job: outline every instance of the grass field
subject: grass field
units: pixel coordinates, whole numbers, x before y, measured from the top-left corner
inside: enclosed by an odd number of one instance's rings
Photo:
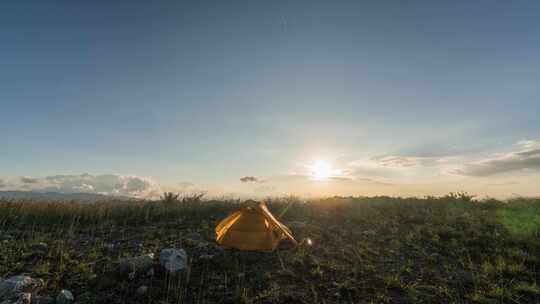
[[[289,223],[297,240],[309,238],[313,244],[267,253],[257,253],[220,250],[213,244],[215,223],[244,203],[236,200],[203,200],[196,198],[164,202],[108,202],[92,204],[72,203],[0,202],[0,278],[24,273],[44,280],[46,285],[41,294],[54,296],[62,289],[70,289],[79,303],[540,303],[540,199],[516,199],[506,202],[494,200],[476,201],[463,194],[453,194],[440,198],[411,199],[382,197],[364,198],[334,198],[306,201],[295,198],[274,199],[269,201],[269,208],[285,225]],[[117,263],[121,258],[159,252],[166,247],[182,247],[188,252],[189,269],[174,277],[158,271],[152,274],[134,277],[123,277],[116,272]],[[46,243],[48,250],[42,254],[36,254],[33,249],[37,243]],[[135,291],[143,284],[149,290],[141,296]]]

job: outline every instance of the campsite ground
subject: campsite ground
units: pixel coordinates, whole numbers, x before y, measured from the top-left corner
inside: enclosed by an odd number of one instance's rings
[[[121,202],[92,205],[75,203],[0,203],[0,278],[23,274],[43,279],[46,285],[39,294],[55,296],[61,289],[72,290],[77,303],[540,303],[540,199],[516,199],[508,203],[492,200],[478,202],[465,195],[452,195],[441,198],[407,199],[382,197],[370,198],[336,198],[304,202],[294,198],[271,201],[268,207],[291,229],[298,240],[309,238],[313,244],[267,253],[256,253],[222,250],[213,243],[215,223],[239,206],[239,201],[203,201],[196,199],[165,202]],[[184,248],[188,254],[189,268],[178,275],[168,275],[159,268],[157,259],[153,271],[133,276],[118,273],[118,263],[122,258],[151,253],[158,255],[162,248]],[[144,293],[140,286],[148,286]]]

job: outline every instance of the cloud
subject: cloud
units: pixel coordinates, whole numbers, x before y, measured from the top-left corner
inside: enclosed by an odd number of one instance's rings
[[[349,181],[353,180],[353,178],[349,176],[331,176],[327,178],[331,180],[342,181]]]
[[[368,158],[358,159],[347,164],[347,168],[348,176],[351,176],[355,178],[371,178],[375,177],[380,178],[392,178],[403,175],[420,166],[423,162],[415,158],[400,156],[377,156]]]
[[[489,147],[482,143],[470,143],[464,144],[445,142],[439,142],[437,140],[430,142],[423,142],[420,144],[414,144],[407,147],[403,147],[398,150],[397,154],[402,156],[424,158],[442,158],[466,155],[477,153],[484,151]]]
[[[181,182],[177,184],[179,188],[180,187],[183,188],[188,188],[195,187],[195,184],[194,184],[190,182]]]
[[[395,184],[380,181],[370,178],[360,177],[349,175],[349,172],[347,170],[347,174],[342,176],[333,176],[328,178],[328,180],[338,183],[347,183],[349,184],[357,182],[373,184],[383,186],[392,186]],[[275,176],[271,181],[291,182],[300,181],[313,181],[312,175],[305,174],[291,173],[291,174]]]
[[[394,168],[403,168],[416,166],[420,164],[420,158],[416,157],[396,156],[379,156],[377,157],[373,157],[372,160],[376,162],[381,166],[383,167]]]
[[[540,148],[540,140],[522,140],[518,142],[516,144],[524,149],[533,149]]]
[[[83,174],[79,175],[57,175],[40,178],[25,177],[13,180],[4,185],[12,190],[28,190],[45,192],[47,191],[63,193],[92,193],[108,195],[127,196],[131,197],[146,198],[158,196],[161,192],[161,187],[153,181],[147,178],[136,176],[112,174],[98,175]]]
[[[251,176],[245,176],[240,178],[240,181],[244,183],[254,182],[256,183],[261,182],[257,177]]]
[[[358,178],[355,180],[360,181],[371,183],[382,186],[395,186],[395,184],[391,183],[383,182],[368,178]]]
[[[39,182],[40,181],[36,178],[25,177],[21,177],[21,182],[25,184],[34,184]]]
[[[201,188],[200,186],[190,182],[181,182],[171,185],[163,185],[162,188],[163,191],[179,193],[183,194],[196,193],[205,193],[210,192],[205,187]]]
[[[6,185],[2,179],[0,179],[0,188],[2,188],[6,187]]]
[[[409,180],[412,175],[416,174],[425,167],[434,167],[438,163],[440,159],[424,157],[412,157],[397,155],[378,155],[376,156],[368,156],[361,158],[355,158],[351,157],[335,159],[327,164],[326,167],[316,164],[307,164],[299,162],[295,168],[291,173],[285,175],[271,177],[270,181],[276,180],[285,181],[302,180],[330,181],[350,184],[356,182],[388,186],[396,185],[398,180]],[[325,171],[326,178],[317,178],[319,170]],[[321,170],[316,166],[322,166]],[[432,168],[430,172],[436,169]]]
[[[453,172],[460,175],[479,177],[484,177],[504,173],[522,170],[540,170],[540,141],[521,141],[517,143],[523,150],[503,153],[491,158],[485,159],[477,162],[465,164],[460,168]]]

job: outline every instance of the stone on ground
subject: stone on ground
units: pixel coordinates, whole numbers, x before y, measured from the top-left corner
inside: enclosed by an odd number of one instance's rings
[[[119,263],[117,268],[119,273],[123,275],[134,273],[142,274],[148,272],[152,268],[153,264],[154,254],[150,253],[145,255],[127,258],[122,259]]]
[[[161,266],[165,268],[167,272],[171,273],[175,273],[186,268],[187,266],[187,256],[186,252],[182,249],[172,248],[168,248],[162,250],[160,254],[160,258],[159,258]]]
[[[15,298],[19,298],[19,295],[25,293],[34,293],[40,290],[44,285],[43,280],[39,279],[35,279],[31,277],[22,275],[13,276],[5,280],[0,281],[0,301],[11,300]]]
[[[74,297],[72,293],[68,290],[61,290],[59,294],[57,295],[56,300],[56,304],[69,304],[73,302],[74,301]]]

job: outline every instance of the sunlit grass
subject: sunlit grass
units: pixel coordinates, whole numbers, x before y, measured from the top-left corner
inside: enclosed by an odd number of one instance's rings
[[[540,208],[534,205],[520,204],[511,205],[497,209],[496,214],[498,220],[510,231],[517,234],[532,234],[540,232]]]

